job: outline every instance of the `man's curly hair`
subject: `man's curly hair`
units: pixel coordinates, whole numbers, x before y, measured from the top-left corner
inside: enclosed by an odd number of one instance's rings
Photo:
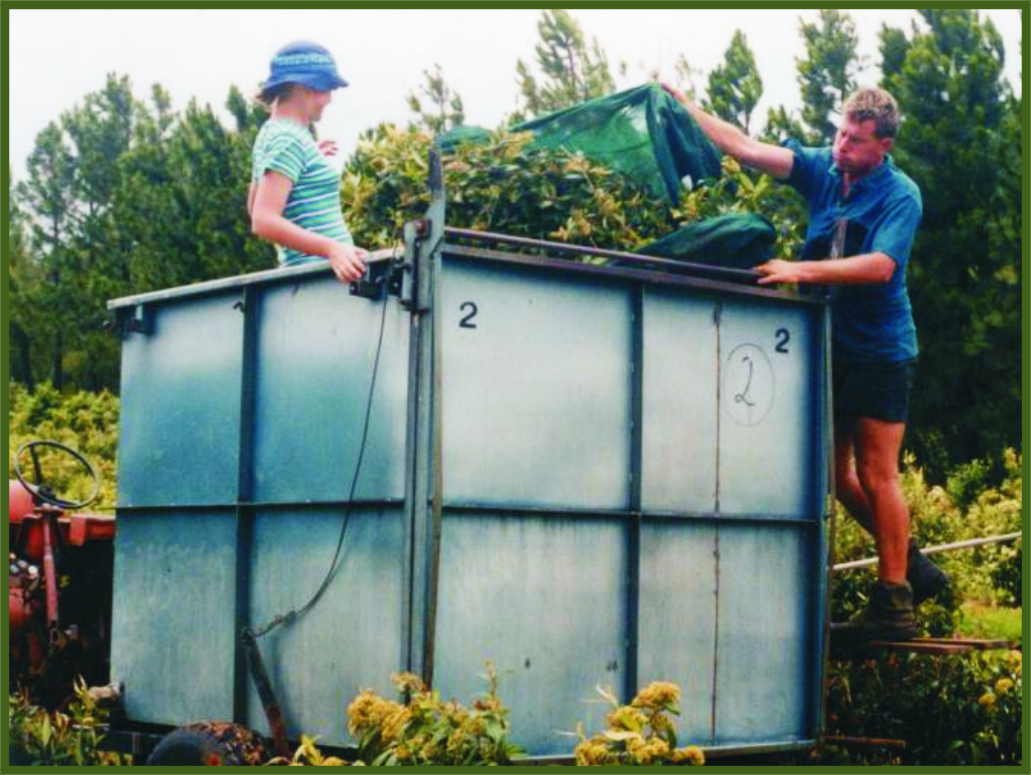
[[[882,89],[870,87],[857,90],[849,96],[843,107],[843,112],[846,118],[859,122],[870,120],[876,121],[875,136],[879,138],[896,137],[900,121],[898,104],[894,97],[888,92]]]

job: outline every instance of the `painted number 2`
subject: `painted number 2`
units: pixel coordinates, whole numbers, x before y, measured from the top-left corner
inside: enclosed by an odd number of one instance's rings
[[[775,335],[777,340],[775,350],[776,352],[785,354],[789,353],[788,346],[790,339],[790,334],[787,328],[779,328]]]
[[[460,305],[460,310],[467,313],[461,318],[459,326],[463,328],[469,328],[474,329],[477,327],[473,320],[477,314],[478,310],[477,306],[474,302],[468,301]]]

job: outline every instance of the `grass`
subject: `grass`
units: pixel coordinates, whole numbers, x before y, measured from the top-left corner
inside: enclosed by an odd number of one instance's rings
[[[979,602],[968,601],[963,604],[959,631],[964,637],[1018,641],[1022,640],[1022,609],[995,606]]]

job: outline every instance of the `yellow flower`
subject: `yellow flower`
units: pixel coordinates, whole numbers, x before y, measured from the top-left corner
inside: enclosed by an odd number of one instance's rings
[[[411,715],[408,708],[400,706],[396,706],[386,713],[382,719],[380,730],[381,739],[385,742],[390,742],[398,738],[410,719]]]
[[[696,746],[692,745],[682,748],[675,749],[672,753],[671,760],[675,763],[682,763],[686,762],[688,765],[699,766],[704,764],[705,760],[703,752]]]
[[[987,692],[981,696],[978,701],[981,706],[987,709],[991,709],[994,705],[996,701],[996,698],[991,692]]]
[[[669,752],[669,747],[667,743],[660,738],[653,738],[647,742],[641,741],[634,745],[631,751],[636,763],[641,764],[649,764],[666,756]]]
[[[366,689],[361,691],[347,708],[347,714],[349,718],[348,729],[352,736],[359,736],[378,725],[383,713],[382,707],[385,701],[371,690]]]
[[[422,692],[426,689],[422,680],[419,676],[409,672],[391,673],[391,680],[397,688],[399,692],[404,692],[408,691],[415,692]]]
[[[600,765],[611,763],[611,754],[609,749],[605,742],[597,738],[593,738],[589,740],[584,740],[577,745],[574,751],[577,765],[580,766],[591,766]]]
[[[1019,650],[1012,650],[1007,654],[1006,661],[1008,666],[1014,670],[1019,670],[1022,662],[1022,652]]]
[[[1013,680],[1004,677],[999,679],[995,684],[994,688],[996,695],[1002,695],[1008,692],[1013,686]]]
[[[657,710],[666,708],[679,702],[680,696],[680,689],[677,684],[669,682],[653,682],[639,692],[632,702],[633,707],[642,707]]]
[[[621,706],[608,714],[606,720],[609,727],[613,729],[617,729],[638,732],[642,730],[647,720],[644,714],[640,711],[628,706]]]

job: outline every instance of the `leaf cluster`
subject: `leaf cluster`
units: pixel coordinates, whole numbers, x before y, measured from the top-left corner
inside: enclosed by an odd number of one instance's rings
[[[498,693],[499,679],[493,664],[487,661],[488,690],[468,709],[454,700],[445,702],[438,691],[427,688],[419,677],[409,673],[394,674],[392,679],[405,700],[401,702],[386,700],[370,690],[363,690],[348,707],[348,731],[358,742],[358,754],[360,762],[376,766],[401,765],[507,765],[523,751],[508,740],[509,729],[508,710],[501,702]]]
[[[654,682],[639,691],[629,705],[622,705],[611,690],[600,686],[596,688],[603,700],[613,708],[606,718],[607,729],[587,738],[581,723],[576,730],[580,740],[575,749],[576,765],[703,765],[705,760],[701,749],[694,745],[678,747],[675,723],[671,717],[679,715],[680,688],[677,684],[668,682]]]
[[[283,757],[275,757],[267,762],[267,766],[278,766],[282,765],[295,766],[346,766],[348,763],[338,757],[324,755],[316,744],[318,737],[313,738],[302,734],[300,743],[291,759]]]
[[[677,227],[674,215],[665,201],[654,199],[632,180],[577,153],[531,148],[532,134],[495,132],[486,143],[462,143],[442,158],[449,225],[540,239],[627,250],[657,239]],[[422,216],[428,203],[427,160],[433,141],[428,133],[414,128],[404,130],[385,124],[363,138],[344,171],[341,197],[348,203],[348,221],[358,243],[372,247],[396,244],[403,223]]]
[[[34,704],[27,692],[23,691],[9,696],[9,725],[10,761],[12,765],[73,766],[111,765],[116,766],[131,764],[131,758],[114,752],[101,750],[108,712],[97,705],[88,692],[85,682],[80,678],[75,681],[75,699],[70,703],[67,713],[56,711],[50,712]]]
[[[906,748],[886,754],[872,748],[846,752],[831,748],[820,753],[824,763],[928,765],[1012,765],[1022,762],[1022,688],[1021,651],[994,651],[957,655],[891,654],[880,660],[833,663],[828,677],[827,734],[906,740]]]
[[[41,383],[31,392],[17,382],[10,382],[9,390],[9,479],[14,479],[14,461],[17,450],[25,443],[37,440],[57,441],[80,452],[92,466],[100,479],[100,492],[93,509],[115,504],[116,487],[119,399],[106,390],[95,393],[83,390],[62,394],[49,383]],[[40,457],[43,475],[61,497],[72,500],[87,498],[93,486],[81,465],[69,456],[56,453]],[[29,455],[25,454],[21,463],[23,470],[30,464]]]

